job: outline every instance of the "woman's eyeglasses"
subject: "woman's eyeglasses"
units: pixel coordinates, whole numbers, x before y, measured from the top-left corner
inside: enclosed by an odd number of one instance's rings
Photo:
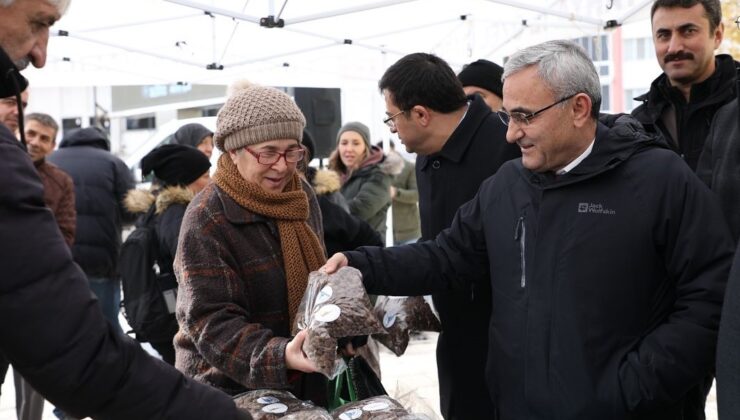
[[[298,149],[291,149],[284,152],[270,151],[255,152],[246,147],[244,149],[256,158],[257,158],[258,163],[265,165],[272,165],[278,162],[281,157],[285,159],[286,163],[296,163],[302,160],[305,154],[305,149],[302,148]]]

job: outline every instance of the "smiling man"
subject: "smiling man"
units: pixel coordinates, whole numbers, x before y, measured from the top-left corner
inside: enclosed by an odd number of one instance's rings
[[[451,226],[430,241],[390,248],[365,247],[333,256],[322,269],[329,273],[346,264],[361,269],[367,292],[391,295],[449,294],[478,278],[486,277],[490,284],[492,300],[485,374],[494,411],[487,418],[544,420],[548,419],[653,420],[704,419],[702,383],[714,368],[719,313],[734,245],[717,205],[710,193],[678,156],[641,131],[639,125],[630,116],[613,116],[597,121],[601,99],[599,75],[583,49],[569,41],[551,41],[515,52],[505,64],[502,121],[508,125],[507,141],[519,146],[524,157],[504,163],[495,175],[484,181],[475,197],[460,208]],[[453,344],[464,351],[473,351],[465,340]],[[485,366],[469,364],[467,372],[483,370]]]
[[[408,151],[417,153],[416,173],[422,241],[432,239],[440,232],[449,227],[458,208],[473,197],[483,181],[496,172],[503,163],[519,156],[518,148],[505,142],[505,127],[479,95],[466,96],[460,81],[445,61],[431,54],[417,53],[405,56],[388,69],[378,83],[385,100],[387,117],[385,121],[392,133],[396,133]],[[487,396],[483,369],[471,370],[470,365],[483,365],[486,356],[488,319],[491,309],[490,288],[483,278],[463,289],[434,295],[433,299],[443,327],[437,345],[437,357],[441,413],[446,420],[461,419],[472,420],[489,419],[493,408]],[[457,346],[466,341],[467,347]]]
[[[17,98],[14,96],[10,96],[5,98],[0,99],[0,123],[6,126],[12,133],[17,133],[19,122],[19,110]],[[28,91],[26,90],[21,93],[21,105],[20,109],[25,109],[28,102]]]
[[[659,134],[673,150],[680,154],[692,169],[696,169],[713,117],[717,110],[734,98],[736,74],[740,65],[727,54],[713,55],[723,39],[724,26],[721,21],[721,6],[719,0],[658,0],[653,3],[651,11],[653,40],[657,60],[664,73],[654,80],[648,93],[634,99],[644,103],[631,112],[649,131]]]

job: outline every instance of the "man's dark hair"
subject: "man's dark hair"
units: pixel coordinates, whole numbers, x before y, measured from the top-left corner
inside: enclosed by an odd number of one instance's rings
[[[392,95],[393,101],[400,110],[409,111],[413,106],[420,105],[441,113],[448,113],[456,111],[466,103],[466,96],[459,80],[448,64],[442,59],[434,55],[425,53],[413,53],[402,58],[386,70],[379,83],[379,88],[382,93],[385,89]]]
[[[33,113],[25,115],[25,121],[29,121],[33,120],[36,121],[42,125],[54,129],[55,137],[59,130],[59,127],[55,120],[50,115],[42,113]]]
[[[710,32],[713,32],[719,25],[721,21],[722,15],[720,0],[656,0],[651,7],[651,21],[658,8],[672,8],[677,7],[686,8],[690,8],[700,3],[704,7],[705,11],[704,15],[708,20],[710,24]]]

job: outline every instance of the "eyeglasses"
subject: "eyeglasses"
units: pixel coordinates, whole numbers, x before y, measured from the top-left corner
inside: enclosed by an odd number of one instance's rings
[[[276,163],[283,157],[287,163],[296,163],[302,160],[305,154],[305,149],[302,148],[298,149],[291,149],[284,152],[271,151],[255,152],[246,147],[244,149],[256,158],[257,158],[258,163],[265,165],[272,165]]]
[[[547,110],[577,95],[577,93],[561,99],[541,109],[531,113],[513,112],[509,113],[503,110],[497,111],[498,116],[504,125],[508,126],[512,120],[518,125],[523,126],[529,125],[532,119]]]
[[[406,112],[406,110],[402,110],[390,116],[383,120],[383,123],[387,125],[391,128],[394,129],[396,128],[394,120],[394,118]]]

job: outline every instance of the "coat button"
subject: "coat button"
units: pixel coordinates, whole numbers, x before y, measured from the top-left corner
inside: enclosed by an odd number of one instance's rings
[[[440,161],[438,160],[434,160],[432,164],[433,169],[439,169],[441,165]]]

